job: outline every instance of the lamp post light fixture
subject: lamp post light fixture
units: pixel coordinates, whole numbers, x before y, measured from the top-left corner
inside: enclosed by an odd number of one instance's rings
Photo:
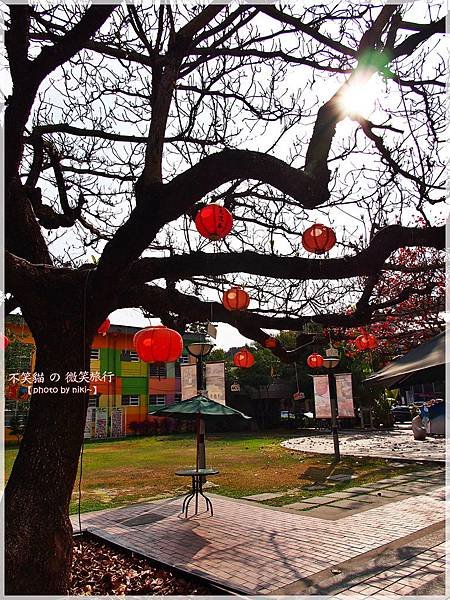
[[[340,454],[338,430],[338,424],[337,420],[338,416],[337,398],[336,389],[336,381],[332,371],[339,363],[339,351],[330,344],[330,346],[325,352],[327,357],[323,359],[323,366],[328,369],[328,376],[330,396],[332,430],[335,460],[340,462]]]
[[[197,371],[196,370],[197,380],[197,394],[206,394],[206,390],[204,388],[204,368],[203,359],[212,352],[213,344],[205,342],[201,342],[197,343],[192,343],[186,347],[188,353],[196,359]]]

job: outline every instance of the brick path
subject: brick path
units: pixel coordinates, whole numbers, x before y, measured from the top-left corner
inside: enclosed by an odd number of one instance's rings
[[[266,507],[253,503],[210,495],[214,505],[214,517],[204,513],[186,520],[180,516],[181,497],[81,515],[83,528],[101,537],[168,565],[202,576],[213,582],[243,593],[256,594],[270,594],[298,581],[308,581],[313,575],[412,534],[417,534],[425,527],[440,523],[444,518],[444,491],[442,487],[425,495],[413,496],[333,521],[307,516],[301,512]],[[361,591],[349,590],[350,595],[359,595]],[[373,580],[365,585],[377,587]],[[389,580],[389,586],[399,582]]]
[[[414,595],[414,591],[426,583],[430,582],[443,574],[445,570],[445,543],[441,543],[408,560],[403,561],[399,564],[383,571],[358,583],[335,595],[336,599],[350,597],[356,599],[380,594],[384,597],[390,597]]]
[[[368,456],[373,457],[403,459],[411,460],[445,462],[445,438],[428,438],[422,442],[414,440],[411,430],[395,429],[391,431],[373,431],[361,433],[354,433],[343,432],[339,434],[341,454],[346,455]],[[305,452],[333,454],[333,442],[331,433],[290,439],[281,444],[287,448]]]

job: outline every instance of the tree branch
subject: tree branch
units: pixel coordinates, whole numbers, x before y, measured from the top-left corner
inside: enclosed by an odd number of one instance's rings
[[[223,9],[223,5],[210,5],[205,8],[175,34],[170,42],[167,55],[168,61],[160,78],[157,83],[156,89],[152,89],[152,114],[145,156],[145,166],[141,177],[144,186],[162,182],[162,162],[163,148],[168,115],[180,67],[186,52],[191,45],[196,34],[212,20]]]
[[[445,226],[424,228],[410,227],[403,227],[399,225],[392,225],[382,229],[374,236],[369,246],[355,255],[329,259],[312,259],[261,254],[247,251],[240,253],[204,253],[198,252],[187,255],[176,255],[165,258],[143,258],[133,264],[128,273],[130,286],[134,282],[142,283],[167,276],[177,279],[189,278],[196,275],[213,276],[239,271],[260,276],[275,276],[280,279],[309,280],[334,280],[354,277],[375,275],[384,268],[386,259],[398,248],[420,246],[445,249]]]

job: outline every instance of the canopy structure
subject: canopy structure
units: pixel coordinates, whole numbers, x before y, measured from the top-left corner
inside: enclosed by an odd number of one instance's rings
[[[204,460],[204,434],[201,433],[204,429],[203,420],[213,420],[219,418],[237,418],[250,419],[252,418],[239,411],[216,402],[203,395],[198,395],[193,398],[170,405],[150,413],[155,416],[161,416],[172,417],[185,420],[196,420],[196,436],[197,440],[196,463],[196,470],[206,465],[200,463],[201,452]],[[199,450],[202,446],[203,450]]]
[[[400,357],[366,379],[363,382],[370,385],[383,385],[386,387],[397,387],[401,385],[413,385],[417,383],[425,383],[445,379],[445,366],[446,362],[445,347],[445,338],[446,332],[444,331]]]
[[[155,411],[149,414],[157,416],[165,416],[188,420],[195,420],[198,414],[203,418],[237,417],[247,419],[252,418],[239,411],[216,402],[202,395],[198,395],[188,400],[178,402]]]

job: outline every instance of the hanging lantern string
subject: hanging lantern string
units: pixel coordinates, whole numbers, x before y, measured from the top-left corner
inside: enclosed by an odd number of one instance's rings
[[[294,362],[295,378],[296,378],[297,392],[299,392],[299,382],[298,375],[297,366],[296,362]]]

